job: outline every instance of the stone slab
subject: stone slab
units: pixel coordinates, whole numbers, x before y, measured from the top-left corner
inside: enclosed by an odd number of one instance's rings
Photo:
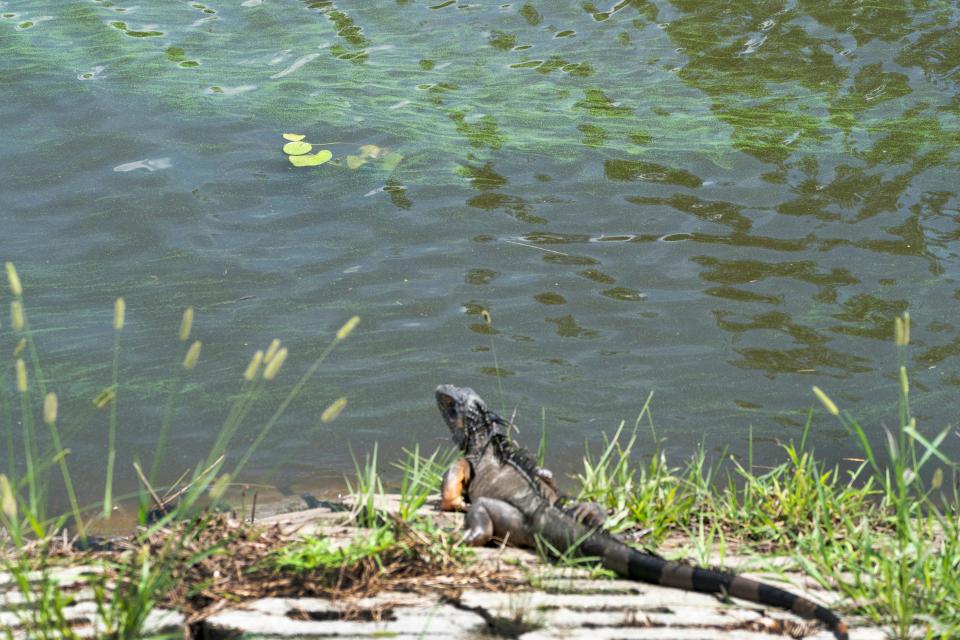
[[[63,609],[63,615],[78,638],[99,638],[105,635],[105,625],[98,613],[94,590],[89,581],[103,573],[103,568],[95,566],[76,566],[72,567],[58,567],[49,569],[46,578],[56,583],[58,587],[73,603]],[[0,576],[0,631],[9,630],[15,640],[20,640],[32,637],[25,628],[30,623],[37,598],[36,592],[25,595],[11,574],[3,572]],[[185,625],[185,617],[178,612],[156,608],[147,617],[143,630],[149,635],[171,635],[182,636]],[[29,572],[27,577],[33,589],[40,590],[45,576],[39,572]]]
[[[406,636],[455,638],[470,637],[484,626],[484,620],[480,616],[434,600],[419,598],[414,602],[405,601],[394,602],[388,594],[382,594],[377,599],[365,599],[366,608],[315,598],[288,599],[280,598],[266,598],[217,614],[206,621],[207,632],[216,637],[228,637],[240,640],[264,640],[278,638],[361,638]],[[381,616],[380,620],[370,619]]]

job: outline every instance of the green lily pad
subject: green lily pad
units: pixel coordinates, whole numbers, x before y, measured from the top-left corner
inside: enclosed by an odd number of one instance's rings
[[[296,156],[305,154],[312,150],[312,145],[308,143],[300,141],[293,141],[283,145],[283,152],[291,156]]]
[[[346,157],[346,161],[348,168],[353,169],[357,169],[368,161],[362,157],[353,155],[349,155]]]
[[[289,141],[300,141],[304,139],[306,135],[289,133],[285,133],[281,135],[285,139]]]
[[[384,157],[382,161],[382,165],[385,169],[389,170],[393,170],[403,159],[403,155],[397,152],[391,152]]]
[[[333,156],[332,152],[326,149],[324,149],[312,155],[291,155],[287,158],[293,166],[300,167],[317,166],[328,162]]]

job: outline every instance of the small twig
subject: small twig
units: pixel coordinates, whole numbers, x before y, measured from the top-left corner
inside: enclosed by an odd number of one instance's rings
[[[255,520],[255,515],[257,502],[258,492],[255,491],[252,498],[251,514],[250,519],[251,525]]]
[[[208,467],[189,483],[172,495],[165,499],[164,505],[178,498],[185,493],[198,481],[210,472],[222,462],[225,456],[221,455]]]
[[[545,252],[552,253],[565,256],[569,256],[569,254],[558,251],[520,242],[504,239],[500,239],[504,242],[517,245],[540,250]]]
[[[139,478],[155,503],[156,508],[161,511],[165,511],[165,504],[156,493],[148,480],[145,476],[138,462],[134,461],[133,466]]]
[[[165,504],[168,500],[168,498],[171,494],[185,477],[189,473],[189,469],[186,469],[181,475],[174,483],[172,483],[163,497],[163,501]]]

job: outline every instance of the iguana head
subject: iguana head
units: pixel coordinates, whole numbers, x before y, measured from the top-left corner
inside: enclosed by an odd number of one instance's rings
[[[463,388],[452,385],[439,385],[435,393],[439,409],[452,435],[454,442],[462,451],[466,452],[480,448],[493,434],[502,434],[504,422],[498,415],[488,409],[483,399],[470,388]]]

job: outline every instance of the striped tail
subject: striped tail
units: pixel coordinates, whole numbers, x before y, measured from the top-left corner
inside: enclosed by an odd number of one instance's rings
[[[777,587],[734,574],[715,571],[673,562],[633,549],[603,532],[595,532],[556,509],[550,508],[540,514],[540,530],[543,536],[554,548],[563,550],[578,546],[578,555],[599,558],[604,567],[633,580],[690,591],[725,594],[756,603],[788,610],[803,618],[818,620],[830,629],[838,640],[848,640],[848,627],[833,611],[806,598]]]

